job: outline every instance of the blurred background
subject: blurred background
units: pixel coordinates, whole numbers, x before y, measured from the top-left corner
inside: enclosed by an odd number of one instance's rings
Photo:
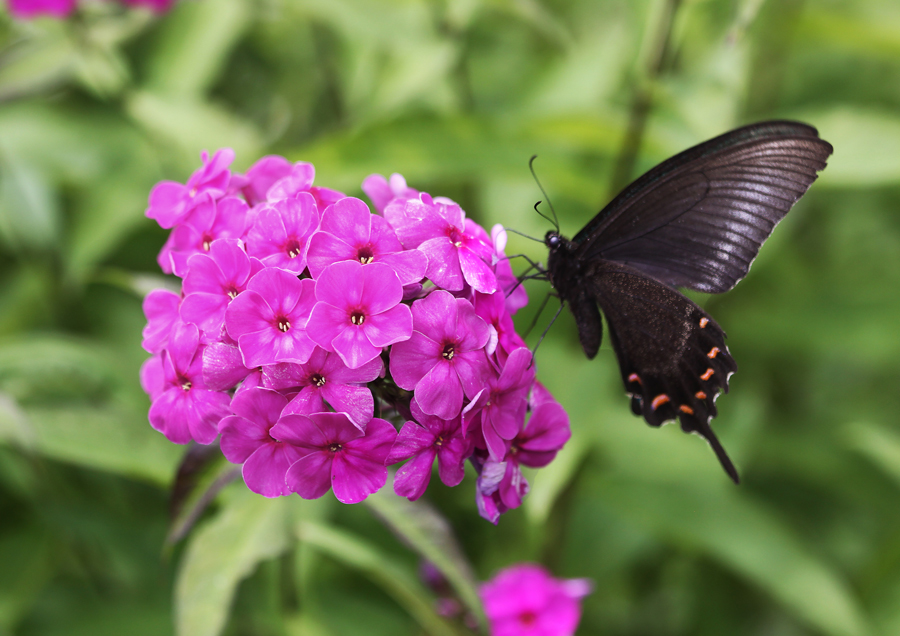
[[[422,553],[483,581],[512,562],[539,561],[558,576],[593,578],[579,634],[616,635],[894,636],[900,633],[900,157],[900,5],[894,0],[184,0],[162,15],[109,3],[85,3],[67,20],[0,18],[0,635],[240,635],[461,634],[462,624],[435,617],[434,595],[417,574]],[[368,174],[402,172],[412,187],[453,198],[486,228],[497,222],[540,238],[550,227],[531,208],[541,196],[526,167],[530,155],[559,215],[563,233],[570,237],[629,179],[680,150],[744,123],[786,117],[813,124],[836,149],[828,167],[767,242],[748,277],[724,297],[693,296],[723,325],[739,367],[714,426],[744,477],[735,488],[703,441],[670,427],[655,431],[631,415],[608,342],[593,362],[585,361],[567,312],[554,325],[538,354],[539,376],[571,414],[573,439],[552,465],[532,475],[527,503],[492,526],[476,514],[473,473],[455,490],[433,482],[427,496],[434,509],[408,510],[388,498],[357,506],[251,496],[240,481],[223,489],[189,532],[168,526],[170,490],[185,449],[169,443],[147,424],[148,400],[139,386],[143,293],[166,283],[154,260],[167,235],[143,215],[149,189],[162,178],[185,182],[205,148],[234,147],[240,171],[268,152],[316,164],[316,183],[361,197],[360,183]],[[548,287],[535,283],[517,322],[524,331]],[[546,259],[544,247],[512,235],[508,252]],[[193,478],[206,488],[223,474],[211,467]]]

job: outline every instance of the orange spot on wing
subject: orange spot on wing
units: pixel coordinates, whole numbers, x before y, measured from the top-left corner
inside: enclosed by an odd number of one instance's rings
[[[711,378],[714,373],[714,371],[712,368],[708,368],[704,374],[700,376],[702,380],[707,381]]]
[[[695,393],[695,397],[700,400],[704,400],[707,398],[707,394],[703,391],[699,391]]]
[[[670,401],[669,396],[665,394],[660,394],[654,398],[651,404],[651,408],[655,411],[658,407]]]
[[[689,415],[693,415],[694,411],[690,406],[686,405],[679,405],[679,410]]]
[[[701,328],[705,328],[709,321],[709,319],[705,317],[701,317],[700,322],[699,320],[699,325]]]
[[[628,378],[629,383],[630,382],[637,382],[638,384],[642,384],[640,377],[636,373],[632,373]]]
[[[709,352],[707,355],[710,359],[714,359],[720,352],[720,349],[717,347],[713,347]]]

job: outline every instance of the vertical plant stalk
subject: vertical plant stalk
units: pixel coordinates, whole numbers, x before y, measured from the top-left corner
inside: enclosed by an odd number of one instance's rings
[[[647,118],[653,103],[653,95],[656,83],[664,68],[670,49],[672,30],[677,12],[682,0],[662,0],[661,8],[654,31],[649,34],[649,46],[645,46],[645,67],[639,76],[631,105],[628,127],[619,152],[610,186],[610,198],[614,196],[630,182],[645,131]]]

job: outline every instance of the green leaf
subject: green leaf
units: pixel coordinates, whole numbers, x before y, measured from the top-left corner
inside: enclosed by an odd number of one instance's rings
[[[181,452],[180,448],[152,429],[146,419],[131,412],[110,407],[100,408],[66,406],[59,408],[34,408],[26,410],[26,415],[34,433],[34,450],[45,456],[95,469],[103,470],[164,484],[169,483],[173,477]]]
[[[865,456],[900,485],[900,435],[881,426],[859,422],[848,425],[844,431],[844,437],[850,446]]]
[[[597,484],[602,503],[622,516],[675,542],[707,554],[758,586],[809,625],[831,636],[863,636],[871,633],[864,615],[846,582],[808,552],[797,537],[761,507],[726,490],[704,492],[662,483],[646,483],[614,476],[600,478]]]
[[[422,557],[439,569],[453,587],[467,608],[478,620],[483,630],[486,631],[486,621],[472,568],[459,545],[447,520],[434,508],[422,500],[412,502],[393,493],[392,489],[385,488],[366,499],[365,503],[385,524]]]
[[[4,48],[4,58],[0,68],[0,102],[4,102],[27,95],[35,94],[63,83],[73,76],[76,53],[71,39],[66,35],[63,21],[48,21],[43,24],[41,29],[34,32],[15,47]]]
[[[419,623],[426,633],[436,636],[458,636],[457,632],[442,618],[436,613],[433,607],[434,600],[431,594],[412,576],[405,570],[396,566],[392,559],[367,542],[351,534],[334,527],[311,521],[301,521],[297,526],[297,533],[300,540],[338,561],[363,573],[384,589],[390,595]]]
[[[199,153],[203,150],[213,151],[222,147],[232,147],[240,161],[248,164],[261,153],[262,141],[259,132],[250,124],[242,120],[222,107],[210,103],[195,101],[179,96],[165,96],[148,92],[136,92],[126,99],[126,111],[152,135],[157,137],[179,150],[181,163],[188,166],[199,167]]]
[[[58,240],[59,211],[55,195],[46,177],[40,170],[26,162],[0,141],[0,238],[15,249],[45,249],[54,245]]]
[[[177,636],[217,636],[225,627],[234,593],[239,583],[254,571],[260,562],[282,553],[289,546],[289,532],[290,504],[286,498],[268,499],[249,491],[242,482],[226,491],[228,496],[219,514],[194,534],[182,560],[175,587],[175,626]]]
[[[161,96],[175,97],[187,101],[196,100],[207,92],[220,74],[229,56],[243,34],[252,22],[249,4],[244,0],[205,0],[201,2],[180,2],[167,17],[159,43],[152,50],[146,89]]]

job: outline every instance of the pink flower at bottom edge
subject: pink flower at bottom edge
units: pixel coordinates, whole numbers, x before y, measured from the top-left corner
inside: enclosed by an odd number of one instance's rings
[[[537,564],[520,564],[502,570],[490,581],[482,585],[481,593],[492,636],[571,636],[577,628],[581,615],[580,600],[591,592],[591,582],[586,579],[563,580],[552,577],[547,570]]]

